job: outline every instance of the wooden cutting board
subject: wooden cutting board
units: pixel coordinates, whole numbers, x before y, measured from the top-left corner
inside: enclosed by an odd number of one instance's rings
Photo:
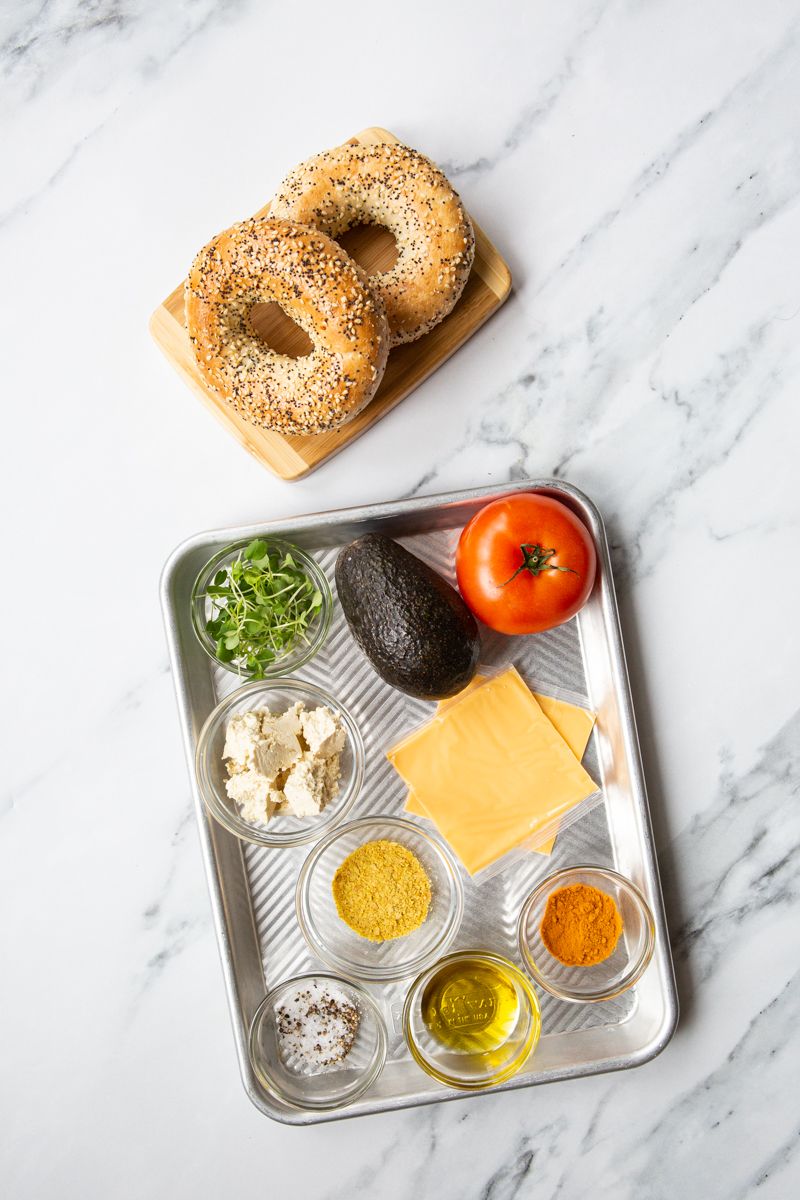
[[[206,385],[195,363],[184,321],[183,281],[152,314],[150,332],[174,367],[218,419],[256,459],[284,480],[300,479],[349,444],[391,410],[457,350],[509,296],[512,278],[506,263],[475,221],[476,251],[473,268],[461,298],[449,316],[421,339],[391,350],[383,379],[373,401],[342,429],[313,435],[288,436],[251,425]],[[275,351],[297,355],[311,349],[307,336],[285,316],[277,305],[263,304],[251,316],[256,329]],[[385,230],[364,225],[345,234],[339,242],[369,272],[387,269],[395,259],[394,241]],[[399,141],[385,129],[371,127],[350,140],[362,144]],[[266,216],[270,208],[267,204],[256,216]]]

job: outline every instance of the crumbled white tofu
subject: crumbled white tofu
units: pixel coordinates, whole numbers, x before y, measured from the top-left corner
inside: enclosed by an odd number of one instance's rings
[[[315,761],[307,757],[295,765],[285,781],[283,790],[286,801],[286,811],[297,817],[316,815],[324,805],[326,796],[325,760]]]
[[[239,807],[242,816],[247,820],[257,822],[266,822],[276,807],[274,790],[268,780],[252,768],[232,775],[226,782],[226,790],[228,795]]]
[[[304,709],[303,703],[298,701],[283,713],[279,714],[265,713],[263,722],[264,726],[268,725],[288,735],[300,736],[302,732],[301,714]]]
[[[337,753],[325,761],[326,786],[329,790],[333,791],[337,790],[341,774],[341,768],[340,755]]]
[[[262,739],[255,748],[254,757],[255,770],[273,782],[280,773],[287,770],[301,758],[302,750],[299,742],[295,734],[284,734],[282,730],[265,727]]]
[[[265,822],[277,812],[302,817],[317,815],[337,794],[341,772],[340,757],[346,743],[346,733],[339,716],[323,705],[309,711],[300,701],[282,713],[271,713],[267,708],[235,715],[227,726],[224,754],[229,777],[225,789],[246,820]]]
[[[339,718],[330,709],[321,706],[312,710],[302,712],[300,716],[303,737],[311,753],[327,758],[336,753],[340,753],[344,747],[346,735]]]
[[[234,715],[227,725],[223,757],[232,762],[241,769],[252,765],[255,748],[261,739],[262,713],[258,711],[250,711]]]

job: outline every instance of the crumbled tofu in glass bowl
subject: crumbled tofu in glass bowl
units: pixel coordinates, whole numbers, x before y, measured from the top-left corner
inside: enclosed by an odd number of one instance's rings
[[[364,771],[364,748],[360,733],[351,715],[335,698],[314,685],[296,679],[252,681],[227,696],[210,715],[201,732],[197,745],[196,772],[201,794],[210,815],[238,837],[263,846],[292,846],[314,841],[337,825],[351,809],[362,786]]]

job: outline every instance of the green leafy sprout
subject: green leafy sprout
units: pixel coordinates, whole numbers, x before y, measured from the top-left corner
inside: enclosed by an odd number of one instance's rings
[[[215,643],[217,657],[224,663],[235,662],[240,673],[246,673],[256,679],[264,678],[266,667],[286,655],[297,643],[310,641],[309,630],[322,607],[322,593],[289,553],[271,546],[257,538],[229,565],[217,571],[206,590],[210,603],[210,613],[206,619],[206,630]]]

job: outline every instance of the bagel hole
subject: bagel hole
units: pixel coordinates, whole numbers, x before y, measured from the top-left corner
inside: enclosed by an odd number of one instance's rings
[[[313,344],[307,333],[290,318],[276,301],[255,304],[249,314],[250,323],[255,333],[273,350],[277,353],[294,358],[301,358],[313,352]]]
[[[398,254],[396,241],[392,233],[385,227],[373,224],[360,224],[351,227],[337,239],[341,247],[369,274],[378,274],[391,270],[397,260]]]

